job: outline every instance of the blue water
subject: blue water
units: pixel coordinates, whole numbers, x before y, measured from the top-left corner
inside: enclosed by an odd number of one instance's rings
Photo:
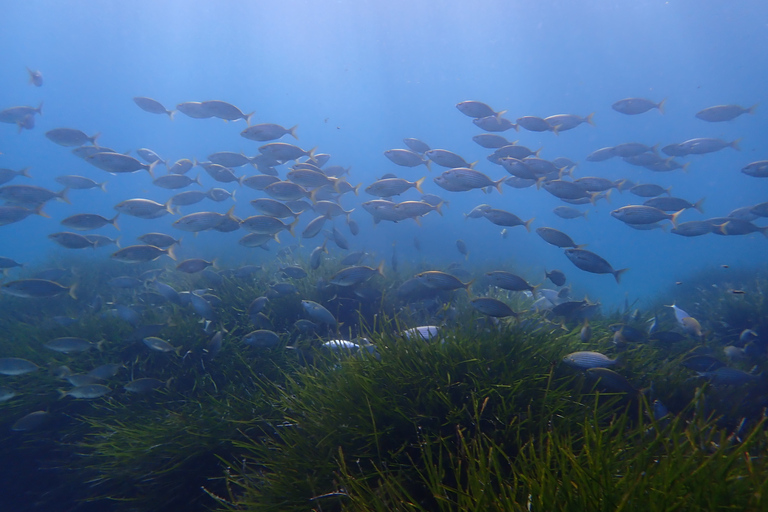
[[[763,145],[768,127],[765,92],[768,68],[763,54],[768,42],[768,4],[756,1],[536,2],[485,1],[473,3],[453,1],[211,2],[206,1],[7,2],[0,22],[1,108],[45,102],[35,129],[18,133],[14,125],[0,125],[0,167],[30,167],[31,183],[59,190],[53,178],[62,174],[82,174],[108,183],[108,191],[70,191],[71,204],[51,202],[44,209],[52,218],[34,217],[0,228],[0,255],[38,266],[63,251],[46,236],[62,229],[57,220],[75,213],[98,213],[111,218],[116,202],[136,196],[164,201],[175,192],[154,187],[146,173],[109,176],[44,138],[45,131],[61,126],[102,133],[99,143],[125,152],[148,146],[167,159],[198,158],[224,150],[256,155],[258,144],[238,136],[246,123],[191,119],[178,112],[174,120],[144,112],[131,101],[133,96],[151,96],[170,108],[184,101],[224,100],[255,114],[252,121],[298,125],[299,145],[333,155],[330,164],[351,166],[350,183],[367,185],[386,172],[413,180],[428,175],[425,189],[450,201],[443,217],[430,213],[418,227],[413,221],[374,225],[358,204],[373,197],[346,195],[342,201],[363,229],[351,244],[389,260],[394,241],[401,260],[421,261],[435,269],[463,259],[454,246],[459,237],[469,246],[468,268],[516,270],[537,284],[546,269],[562,268],[578,295],[617,305],[629,300],[649,301],[661,291],[699,271],[725,272],[723,263],[733,268],[763,268],[768,243],[763,236],[682,238],[662,231],[637,232],[608,215],[611,209],[643,200],[625,192],[589,208],[589,219],[562,220],[550,211],[562,202],[542,190],[504,188],[503,193],[446,192],[430,181],[443,169],[399,168],[384,157],[384,150],[403,147],[403,137],[418,137],[433,147],[455,151],[496,180],[507,173],[484,160],[488,152],[470,139],[481,131],[454,104],[471,98],[508,112],[507,117],[594,113],[595,127],[585,125],[564,133],[505,132],[504,136],[541,151],[544,158],[566,156],[580,163],[574,175],[659,183],[692,202],[706,196],[705,215],[685,211],[680,220],[701,220],[766,200],[766,183],[739,172],[746,163],[768,158]],[[632,141],[664,145],[694,137],[740,138],[741,150],[688,157],[689,172],[656,173],[615,160],[591,164],[583,159],[596,148]],[[499,228],[483,219],[464,220],[463,214],[481,202],[512,211],[524,219],[535,217],[533,227],[549,226],[561,229],[618,268],[630,268],[618,286],[610,275],[593,275],[576,269],[559,250],[518,226],[503,240]],[[269,261],[278,251],[245,250],[236,244],[242,232],[186,234],[181,255],[220,259],[231,264]],[[723,103],[760,104],[756,112],[725,123],[706,123],[693,117],[701,108]],[[654,110],[638,116],[624,116],[609,108],[614,101],[631,95],[667,101],[665,115]],[[145,231],[164,231],[177,235],[170,217],[149,221],[121,216],[123,246]],[[235,212],[240,218],[255,214],[247,201],[264,194],[242,187]],[[28,85],[26,67],[41,70],[45,81],[41,89]],[[231,204],[206,201],[197,206],[225,212]],[[82,257],[107,258],[111,249],[100,249]],[[321,238],[303,242],[308,253]],[[218,185],[201,171],[206,187]],[[421,253],[413,247],[414,236],[421,240]],[[109,225],[99,232],[116,235]],[[417,199],[411,190],[402,199]],[[296,242],[283,234],[284,245]],[[311,219],[304,215],[299,230]]]

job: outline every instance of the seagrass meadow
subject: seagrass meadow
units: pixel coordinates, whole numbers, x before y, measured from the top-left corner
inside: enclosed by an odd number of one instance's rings
[[[78,279],[79,300],[64,298],[37,300],[34,311],[25,299],[2,297],[1,354],[34,362],[39,370],[1,380],[17,394],[0,403],[3,493],[8,504],[32,503],[47,510],[168,511],[468,511],[766,510],[766,415],[765,356],[749,356],[728,364],[756,377],[747,383],[724,383],[684,365],[702,354],[722,359],[723,346],[738,342],[738,333],[750,326],[759,332],[768,312],[759,296],[766,279],[748,274],[724,283],[703,274],[673,292],[697,316],[707,332],[705,337],[684,336],[672,343],[655,339],[616,341],[616,325],[643,327],[655,316],[659,323],[674,324],[670,309],[655,305],[591,316],[592,338],[581,336],[582,322],[552,318],[547,312],[526,311],[517,319],[497,321],[474,310],[464,289],[449,293],[436,312],[410,307],[392,291],[402,284],[402,277],[376,277],[380,300],[352,299],[296,281],[300,292],[271,299],[268,313],[281,342],[268,349],[242,341],[253,327],[246,309],[253,298],[264,294],[276,267],[235,279],[222,268],[215,290],[224,331],[218,350],[210,343],[214,334],[185,306],[160,303],[143,286],[119,298],[143,309],[139,328],[108,310],[84,305],[113,293],[102,283],[116,272],[111,263],[79,267],[76,262],[62,261]],[[104,363],[120,363],[121,369],[103,382],[111,391],[91,400],[67,395],[61,367],[77,375]],[[322,301],[344,319],[335,333],[304,334],[291,327],[300,310],[301,297]],[[618,359],[619,383],[562,363],[564,355],[582,350],[597,351]],[[97,349],[67,354],[48,350],[42,342],[65,335],[103,341]],[[403,331],[428,319],[441,318],[439,335],[430,342],[405,337]],[[168,352],[149,350],[135,332],[151,324],[175,349]],[[328,338],[367,339],[376,350],[329,350]],[[474,288],[524,311],[533,298]],[[130,392],[122,385],[149,376],[163,384],[147,392]],[[44,420],[30,428],[16,429],[18,420],[33,411],[45,411]],[[191,289],[212,286],[202,274],[172,284]],[[309,272],[311,283],[325,278],[334,267]],[[50,320],[77,315],[80,320],[69,327]]]

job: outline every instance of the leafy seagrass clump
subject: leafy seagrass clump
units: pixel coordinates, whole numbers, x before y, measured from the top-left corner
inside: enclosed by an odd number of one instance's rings
[[[419,473],[427,463],[421,448],[425,436],[454,440],[457,431],[486,432],[490,439],[516,454],[530,437],[558,423],[570,424],[581,418],[592,407],[573,398],[573,374],[554,372],[566,341],[530,335],[518,329],[444,331],[444,340],[430,344],[387,336],[371,336],[380,356],[366,355],[344,359],[328,358],[289,379],[274,409],[283,411],[283,421],[265,433],[265,441],[235,444],[247,453],[243,470],[229,479],[231,508],[241,510],[306,510],[311,507],[337,511],[344,505],[342,467],[352,468],[367,478],[375,478],[382,469],[400,474],[410,494],[425,502],[433,500],[431,491],[419,481]]]

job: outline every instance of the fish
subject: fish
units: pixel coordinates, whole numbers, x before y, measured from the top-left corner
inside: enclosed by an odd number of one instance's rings
[[[340,270],[330,278],[328,282],[335,285],[345,287],[356,286],[366,281],[377,274],[384,276],[383,272],[384,262],[381,262],[377,268],[373,268],[365,266],[352,266]]]
[[[175,213],[172,209],[170,200],[164,205],[148,199],[138,198],[123,201],[114,206],[114,210],[127,215],[145,219],[154,219],[170,213],[171,214]]]
[[[515,122],[516,125],[525,129],[529,131],[540,132],[551,131],[552,129],[551,125],[544,119],[539,117],[533,116],[525,116],[518,118]]]
[[[10,204],[23,206],[30,205],[41,205],[53,199],[57,199],[63,202],[70,203],[66,196],[67,188],[59,192],[55,192],[42,187],[27,185],[7,185],[0,188],[0,200],[3,200]]]
[[[314,159],[315,147],[307,151],[295,145],[281,142],[272,142],[257,148],[262,154],[279,161],[284,162],[297,159],[305,156],[312,160]]]
[[[501,209],[489,208],[484,211],[482,216],[494,224],[507,227],[512,227],[521,225],[525,227],[528,232],[530,232],[530,226],[535,219],[534,218],[524,221],[513,213]]]
[[[557,286],[562,286],[566,283],[566,278],[565,274],[561,271],[556,269],[549,272],[545,271],[545,279],[550,279],[551,282]]]
[[[291,135],[294,139],[299,140],[295,132],[298,126],[295,125],[287,129],[277,124],[267,123],[263,123],[250,126],[239,133],[244,138],[255,141],[271,141],[276,140],[286,135]]]
[[[552,211],[559,217],[566,219],[572,219],[582,217],[586,219],[587,217],[587,211],[582,212],[574,208],[566,206],[559,206]]]
[[[586,370],[590,368],[608,368],[616,365],[618,361],[610,358],[601,353],[592,351],[578,351],[565,355],[562,360],[566,364],[581,369]]]
[[[611,392],[627,393],[633,395],[639,394],[639,391],[624,377],[610,369],[602,367],[594,367],[586,369],[586,373],[589,378],[596,380],[599,385]]]
[[[63,225],[72,229],[81,230],[91,230],[100,228],[107,225],[112,225],[114,228],[119,230],[117,223],[118,214],[111,219],[108,219],[100,215],[94,214],[78,214],[67,217],[59,222]]]
[[[457,154],[447,150],[441,149],[431,149],[423,154],[431,161],[439,166],[451,169],[456,168],[472,168],[474,164],[470,164],[463,158]]]
[[[695,209],[701,213],[703,213],[703,209],[704,197],[695,203],[691,203],[684,199],[669,196],[671,197],[654,197],[645,201],[643,205],[652,207],[667,212],[674,212],[691,208]]]
[[[133,157],[121,153],[99,152],[86,157],[85,160],[96,167],[110,173],[133,173],[142,170],[146,170],[152,177],[154,169],[158,162],[154,162],[149,164],[145,164]]]
[[[167,167],[167,162],[164,160],[152,150],[147,148],[140,148],[135,151],[145,162],[150,163],[157,162],[161,163]]]
[[[51,419],[51,413],[42,410],[38,411],[35,411],[24,416],[18,420],[11,426],[11,430],[19,432],[22,431],[32,431],[41,427]]]
[[[166,189],[172,190],[177,189],[184,188],[194,183],[200,186],[199,176],[193,179],[183,174],[166,174],[153,180],[153,185]]]
[[[459,279],[452,275],[441,271],[428,271],[417,274],[415,277],[420,283],[430,288],[438,290],[450,291],[463,288],[470,294],[470,287],[474,282],[473,280],[466,283],[461,282]]]
[[[189,117],[197,119],[205,119],[214,117],[213,113],[201,102],[184,102],[176,105],[176,109]]]
[[[671,220],[673,227],[677,227],[677,217],[686,210],[683,209],[673,214],[669,214],[659,209],[643,205],[629,205],[610,212],[611,216],[625,223],[636,225],[653,224],[662,220]]]
[[[430,160],[418,153],[409,149],[392,149],[384,152],[384,155],[391,161],[397,165],[408,167],[415,167],[424,164],[430,170]]]
[[[10,169],[4,168],[0,168],[0,185],[7,183],[20,176],[29,178],[31,177],[28,172],[29,168],[30,167],[26,167],[18,171]]]
[[[466,257],[464,259],[468,259],[469,252],[465,242],[460,239],[456,241],[456,246],[459,253]]]
[[[133,100],[136,105],[143,110],[150,113],[157,114],[167,114],[172,121],[175,113],[175,110],[168,110],[158,101],[148,97],[134,97]]]
[[[573,182],[559,179],[543,182],[542,188],[554,196],[563,199],[576,199],[587,198],[593,205],[597,197],[597,192],[591,193],[586,192],[581,186]]]
[[[162,233],[156,233],[147,233],[140,236],[137,239],[143,242],[148,245],[151,245],[162,248],[167,248],[173,245],[177,245],[181,243],[181,238],[176,239],[169,235]]]
[[[664,114],[664,106],[666,102],[666,98],[657,104],[652,101],[644,98],[625,98],[612,104],[612,109],[626,115],[636,115],[644,113],[654,108],[658,109],[660,113]]]
[[[77,175],[65,175],[56,177],[55,181],[68,189],[84,190],[94,188],[99,188],[106,193],[106,181],[99,183],[92,179]],[[18,172],[24,172],[27,170],[25,169]]]
[[[629,189],[629,192],[640,197],[651,198],[659,196],[663,194],[671,195],[670,192],[671,187],[667,188],[664,188],[659,185],[655,184],[637,184]]]
[[[168,174],[185,174],[195,166],[195,162],[185,158],[178,160],[171,165],[168,169]]]
[[[499,288],[512,291],[530,291],[535,300],[538,286],[534,286],[528,283],[524,278],[506,271],[492,271],[485,274],[489,283],[490,284]]]
[[[768,177],[768,160],[763,160],[759,161],[751,162],[741,169],[741,172],[750,176],[755,177]]]
[[[145,337],[142,341],[148,348],[152,350],[166,353],[169,352],[174,352],[178,353],[181,347],[174,347],[169,343],[161,338],[153,337]]]
[[[337,321],[331,313],[324,307],[316,302],[308,300],[302,300],[301,304],[307,315],[314,321],[334,327],[338,325]]]
[[[46,138],[59,145],[69,147],[81,146],[84,144],[89,143],[96,146],[96,139],[101,135],[98,133],[90,137],[80,130],[69,128],[57,128],[47,131],[45,134]]]
[[[415,188],[419,193],[423,193],[421,186],[425,179],[423,176],[422,178],[414,182],[399,178],[382,179],[377,181],[365,188],[366,193],[380,197],[390,197],[399,195],[411,188]]]
[[[250,124],[250,119],[255,113],[245,114],[237,107],[229,103],[219,100],[210,100],[201,102],[200,109],[215,117],[228,121],[236,121],[243,118],[249,126]]]
[[[281,181],[277,181],[265,186],[262,190],[275,199],[283,201],[299,200],[305,197],[309,197],[310,193],[306,189],[299,185],[289,181]]]
[[[297,218],[291,223],[287,224],[278,218],[264,215],[255,215],[242,220],[240,224],[243,228],[252,233],[270,235],[275,235],[281,231],[286,230],[294,237],[294,229],[300,220]]]
[[[679,155],[684,156],[694,154],[706,154],[719,151],[726,148],[731,148],[740,152],[740,147],[739,145],[740,139],[737,139],[730,142],[720,139],[712,138],[697,138],[695,139],[691,139],[678,144],[677,145],[676,151]]]
[[[755,375],[733,368],[723,366],[713,370],[703,371],[698,372],[699,376],[706,378],[713,384],[727,386],[740,386],[760,380],[762,374],[760,375]]]
[[[543,119],[548,123],[550,130],[557,134],[562,131],[570,130],[584,123],[594,126],[593,117],[595,113],[591,113],[585,117],[572,114],[561,114],[549,116]]]
[[[60,391],[60,399],[69,396],[80,399],[95,399],[106,395],[110,393],[111,389],[107,386],[100,384],[88,384],[75,387],[67,391]]]
[[[414,138],[404,138],[403,141],[406,145],[410,149],[418,153],[423,154],[431,149],[429,145],[422,141],[418,139]]]
[[[517,318],[519,314],[511,309],[508,305],[501,301],[490,297],[477,297],[470,300],[471,305],[480,312],[486,315],[498,318],[514,317]]]
[[[689,237],[698,236],[711,233],[712,231],[712,225],[707,221],[689,221],[687,222],[681,223],[671,229],[670,232],[677,235]]]
[[[518,130],[517,125],[500,115],[492,115],[484,117],[472,119],[474,124],[485,131],[490,132],[501,132],[513,129]]]
[[[165,382],[152,378],[140,378],[132,380],[124,385],[123,388],[127,391],[133,393],[146,393],[165,386],[169,386],[170,380]]]
[[[173,222],[172,226],[177,229],[190,232],[198,232],[213,229],[223,223],[225,219],[232,218],[231,214],[232,210],[225,214],[214,212],[197,212],[186,215]]]
[[[272,348],[278,345],[280,338],[278,334],[270,330],[264,329],[260,329],[251,332],[242,337],[242,342],[247,345],[258,348]]]
[[[733,120],[743,114],[753,114],[758,105],[756,104],[748,108],[744,108],[738,105],[719,105],[703,109],[695,114],[696,118],[709,122],[721,122]]]
[[[43,84],[43,78],[42,73],[38,70],[33,70],[28,67],[26,67],[29,77],[29,84],[33,85],[40,88]]]
[[[434,182],[443,188],[450,191],[466,191],[479,188],[491,187],[495,187],[497,191],[502,192],[501,186],[506,178],[500,179],[496,181],[491,180],[488,176],[483,173],[467,167],[455,167],[443,172],[440,176],[434,178]]]
[[[608,273],[613,275],[617,283],[619,283],[621,275],[629,269],[625,268],[616,270],[606,260],[594,253],[583,249],[569,248],[564,251],[566,256],[575,266],[582,270],[593,273],[602,274]]]
[[[456,107],[460,112],[469,117],[476,118],[482,118],[492,116],[500,116],[505,112],[495,112],[491,107],[484,103],[472,100],[466,100],[468,101],[463,101],[457,104]]]
[[[578,245],[566,234],[556,229],[547,227],[536,228],[536,233],[545,241],[550,244],[562,248],[574,247],[573,248],[583,248],[585,244]]]
[[[115,260],[127,263],[143,263],[155,260],[161,256],[166,255],[175,261],[176,258],[173,246],[164,249],[150,245],[133,245],[118,250],[110,256]]]
[[[10,376],[16,376],[30,373],[39,369],[37,365],[25,359],[9,357],[5,358],[0,358],[0,374]]]
[[[440,327],[432,325],[427,325],[406,329],[399,334],[407,340],[412,340],[417,339],[425,341],[430,341],[438,337]]]
[[[215,266],[215,261],[207,261],[203,259],[197,258],[188,259],[181,262],[176,266],[176,270],[186,273],[191,274],[200,272],[211,266]]]
[[[83,338],[71,337],[60,337],[43,344],[44,347],[57,352],[68,354],[82,352],[86,352],[92,349],[102,350],[101,349],[103,342],[93,343]]]
[[[38,279],[25,279],[8,282],[2,284],[2,291],[7,294],[18,297],[27,298],[52,298],[66,293],[74,299],[78,299],[75,294],[76,285],[65,286],[50,280]]]

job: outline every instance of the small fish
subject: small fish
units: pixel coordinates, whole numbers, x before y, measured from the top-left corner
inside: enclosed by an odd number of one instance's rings
[[[276,140],[287,134],[298,140],[298,138],[295,133],[298,125],[295,125],[287,129],[277,124],[263,123],[262,124],[252,125],[242,131],[241,136],[247,139],[255,141],[269,141]]]
[[[134,393],[146,393],[165,386],[167,387],[170,381],[165,382],[152,378],[141,378],[130,381],[123,386],[124,390]]]
[[[381,262],[377,268],[373,268],[365,266],[353,266],[342,269],[329,279],[329,283],[339,286],[346,287],[359,285],[372,277],[376,274],[383,275],[384,262]]]
[[[152,350],[166,353],[169,352],[174,352],[178,353],[181,347],[174,347],[169,343],[161,338],[153,337],[147,337],[142,340],[145,345]]]
[[[459,111],[465,115],[477,119],[492,116],[500,116],[505,112],[495,112],[491,107],[484,103],[472,100],[466,100],[468,101],[463,101],[457,104],[456,107]]]
[[[474,281],[466,283],[461,282],[459,279],[452,275],[441,271],[427,271],[416,275],[415,278],[428,287],[433,289],[449,291],[455,290],[463,287],[469,295],[470,292],[470,288]]]
[[[566,206],[559,206],[552,211],[559,217],[566,219],[572,219],[582,217],[586,219],[587,217],[587,211],[582,212],[574,208]]]
[[[152,177],[154,168],[158,162],[154,162],[150,164],[145,164],[133,157],[121,153],[99,152],[86,157],[85,160],[96,167],[110,173],[133,173],[142,170],[147,170]]]
[[[581,369],[586,370],[590,368],[608,368],[617,364],[617,360],[608,357],[601,353],[592,351],[577,351],[569,354],[563,357],[563,362],[571,366]]]
[[[242,342],[247,345],[258,348],[273,348],[279,343],[280,339],[279,335],[270,330],[260,329],[251,332],[242,337]]]
[[[139,108],[147,112],[155,114],[167,114],[172,121],[175,111],[168,110],[159,102],[151,98],[145,97],[134,97],[133,100]]]
[[[25,298],[52,298],[67,293],[74,299],[76,299],[75,291],[76,285],[69,286],[65,286],[50,280],[40,279],[24,279],[5,283],[1,286],[3,292],[13,296]]]
[[[589,323],[588,319],[585,319],[581,330],[580,331],[580,340],[584,343],[588,343],[592,336],[592,328]]]
[[[64,176],[59,176],[55,178],[56,182],[70,189],[82,190],[94,188],[99,188],[106,193],[106,181],[99,183],[89,178],[76,175],[66,175]],[[22,170],[26,172],[26,169]]]
[[[520,315],[514,311],[505,303],[496,299],[488,297],[477,297],[470,300],[471,305],[480,312],[486,315],[498,318],[517,317]]]
[[[61,397],[62,398],[69,396],[80,399],[92,399],[104,396],[111,392],[110,388],[104,385],[98,384],[87,384],[75,387],[67,391],[60,391]]]
[[[594,253],[583,249],[569,248],[564,251],[569,260],[576,266],[582,270],[593,273],[602,274],[609,273],[613,275],[617,283],[619,283],[621,275],[628,270],[627,268],[615,270],[606,260]]]
[[[180,271],[185,273],[192,274],[200,272],[211,266],[215,266],[215,260],[211,261],[207,261],[203,259],[198,258],[188,259],[181,262],[175,268]]]
[[[101,135],[98,133],[90,137],[80,130],[69,128],[57,128],[47,131],[45,134],[46,138],[59,145],[66,147],[74,147],[89,143],[95,146],[96,144],[96,139]]]
[[[27,66],[27,70],[29,77],[29,84],[33,85],[40,88],[43,84],[43,78],[42,73],[38,70],[33,70]]]
[[[520,276],[504,271],[492,271],[485,274],[490,284],[499,288],[512,291],[530,291],[535,300],[538,286],[533,286]]]
[[[117,223],[118,214],[111,219],[108,219],[100,215],[94,214],[78,214],[67,217],[60,222],[63,225],[72,229],[81,230],[88,230],[97,229],[109,224],[119,230]]]
[[[62,337],[51,340],[42,346],[54,351],[67,354],[73,353],[86,352],[92,349],[96,349],[101,350],[102,343],[104,342],[94,343],[82,338],[72,337]]]
[[[697,372],[699,375],[707,379],[714,384],[728,386],[726,385],[739,386],[758,381],[761,376],[752,374],[736,369],[723,366],[714,370],[704,371]]]
[[[38,429],[50,420],[51,416],[49,412],[40,410],[42,411],[35,411],[26,415],[15,422],[11,427],[11,431],[30,431]]]
[[[466,257],[464,259],[468,259],[469,252],[465,242],[460,239],[456,241],[456,246],[459,253]]]
[[[237,107],[229,103],[219,100],[202,101],[200,108],[203,111],[215,117],[228,121],[236,121],[243,118],[249,126],[250,124],[250,118],[254,115],[254,111],[249,114],[245,114]]]
[[[640,392],[624,377],[610,369],[601,367],[593,367],[586,370],[587,375],[592,379],[597,381],[597,383],[610,392],[617,392],[626,393],[634,395]]]
[[[153,261],[163,255],[166,255],[175,261],[176,258],[173,246],[164,249],[150,245],[133,245],[121,249],[113,253],[111,256],[115,260],[127,263],[141,263]]]
[[[146,234],[139,236],[138,239],[146,244],[155,246],[161,248],[167,248],[173,245],[177,245],[181,243],[181,239],[175,239],[171,236],[163,233],[146,233]]]
[[[533,116],[524,116],[517,119],[515,123],[519,126],[529,131],[540,132],[550,131],[552,128],[550,124],[544,119],[539,117]]]
[[[406,138],[402,140],[410,149],[418,153],[423,154],[431,149],[429,145],[422,141],[418,139],[414,138]]]
[[[549,272],[545,271],[545,278],[550,280],[550,281],[557,286],[562,286],[566,283],[566,278],[565,274],[561,271],[556,269]]]
[[[418,339],[425,341],[430,341],[434,339],[438,336],[440,328],[437,326],[429,325],[427,326],[421,326],[404,330],[401,334],[403,337],[409,340]]]
[[[618,101],[612,104],[612,108],[616,111],[626,115],[636,115],[644,113],[652,109],[657,108],[663,115],[666,98],[657,104],[647,99],[641,98],[627,98]]]
[[[581,248],[585,245],[578,245],[566,234],[556,229],[547,227],[536,228],[536,233],[546,242],[557,247],[564,248],[572,247],[573,248]]]
[[[336,327],[337,322],[331,313],[324,307],[316,302],[308,300],[302,300],[301,302],[302,306],[309,317],[314,321]]]
[[[13,376],[21,375],[38,370],[38,366],[27,360],[19,358],[0,358],[0,374],[4,375]]]
[[[408,149],[392,149],[384,152],[384,154],[389,160],[398,165],[406,167],[415,167],[424,164],[430,170],[430,160],[416,152]]]
[[[758,105],[756,104],[748,108],[744,108],[738,105],[719,105],[703,109],[695,114],[696,118],[709,122],[719,122],[730,121],[743,114],[753,114]]]

